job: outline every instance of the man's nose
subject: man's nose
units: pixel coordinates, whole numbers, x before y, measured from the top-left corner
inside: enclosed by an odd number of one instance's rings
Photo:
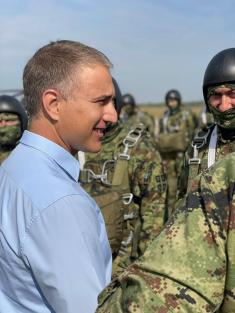
[[[221,100],[221,105],[219,107],[220,111],[223,112],[231,108],[231,102],[229,96],[225,95],[222,95]]]
[[[118,118],[117,117],[117,113],[115,108],[113,104],[113,102],[111,102],[107,104],[105,108],[104,115],[103,117],[104,121],[114,123],[116,123]]]

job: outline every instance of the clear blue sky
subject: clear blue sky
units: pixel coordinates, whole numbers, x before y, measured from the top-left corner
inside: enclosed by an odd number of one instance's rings
[[[201,86],[205,69],[210,59],[219,51],[235,45],[235,34],[234,1],[230,0],[219,1],[213,0],[39,0],[9,0],[0,2],[0,89],[22,87],[22,72],[27,61],[38,48],[50,41],[61,39],[68,39],[80,41],[99,49],[107,55],[114,65],[113,75],[119,83],[123,93],[130,92],[136,97],[137,102],[161,101],[168,89],[175,88],[180,90],[184,100],[202,100]]]

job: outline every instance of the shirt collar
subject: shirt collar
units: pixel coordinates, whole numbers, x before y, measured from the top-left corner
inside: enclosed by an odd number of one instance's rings
[[[76,181],[78,181],[79,174],[80,168],[78,160],[74,157],[66,150],[62,147],[55,143],[44,137],[29,131],[25,130],[20,140],[20,143],[34,148],[41,151],[49,156],[61,167]]]

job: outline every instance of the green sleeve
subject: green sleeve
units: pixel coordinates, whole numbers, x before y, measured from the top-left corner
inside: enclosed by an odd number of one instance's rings
[[[141,195],[140,212],[142,223],[140,238],[139,248],[142,255],[150,241],[161,231],[165,222],[166,210],[166,191],[167,187],[166,176],[164,173],[162,164],[160,156],[158,153],[151,151],[153,152],[148,152],[148,156],[145,156],[145,160],[138,169],[136,173],[135,178],[139,186]]]

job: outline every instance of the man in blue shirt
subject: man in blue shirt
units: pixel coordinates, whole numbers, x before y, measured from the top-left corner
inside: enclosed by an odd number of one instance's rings
[[[99,292],[111,281],[111,253],[102,216],[96,204],[77,183],[79,174],[79,162],[72,156],[79,151],[100,151],[101,142],[107,123],[116,123],[117,117],[113,103],[114,89],[109,71],[111,63],[101,52],[77,42],[67,41],[57,41],[39,49],[26,65],[23,76],[24,90],[30,121],[30,131],[25,131],[19,144],[0,168],[0,312],[7,313],[46,313],[50,312],[63,313],[91,313],[95,311]]]

